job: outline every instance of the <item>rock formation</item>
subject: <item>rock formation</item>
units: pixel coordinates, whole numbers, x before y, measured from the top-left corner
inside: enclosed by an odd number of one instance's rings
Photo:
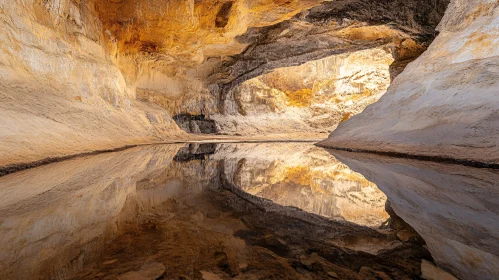
[[[0,0],[0,175],[9,168],[27,167],[77,154],[116,149],[125,146],[195,138],[193,134],[224,134],[252,137],[281,134],[309,137],[334,131],[320,146],[443,160],[499,168],[499,2],[495,0],[125,0]],[[419,238],[403,238],[396,233],[373,230],[388,217],[384,207],[387,196],[394,212],[422,235],[437,264],[461,278],[494,279],[498,271],[497,176],[492,169],[473,170],[434,163],[407,164],[403,159],[380,159],[373,155],[354,155],[360,159],[344,159],[350,168],[316,149],[304,150],[292,144],[278,148],[261,145],[247,151],[235,145],[151,146],[67,161],[0,178],[0,242],[8,253],[0,255],[0,273],[21,279],[40,274],[47,278],[98,277],[95,267],[125,278],[160,277],[165,271],[190,273],[184,263],[202,253],[182,252],[183,261],[167,267],[148,258],[155,249],[163,260],[177,259],[179,252],[167,250],[178,239],[205,254],[190,278],[216,274],[200,270],[204,266],[215,266],[218,274],[231,277],[252,267],[255,278],[268,279],[272,275],[290,275],[295,278],[419,278],[422,258],[433,260]],[[140,262],[131,258],[120,267],[128,271],[111,271],[114,260],[102,260],[100,255],[84,256],[84,247],[95,253],[103,247],[109,234],[138,253]],[[431,264],[422,264],[428,274],[440,274]],[[126,237],[135,233],[145,238],[136,244]],[[122,251],[112,245],[104,250],[109,256]],[[367,179],[379,184],[386,195]],[[219,251],[220,243],[231,250]],[[89,273],[82,264],[91,264]]]
[[[480,169],[454,165],[417,161],[360,153],[349,153],[342,151],[332,151],[333,155],[357,172],[361,172],[369,180],[377,184],[382,191],[386,194],[394,211],[420,234],[425,240],[428,248],[439,267],[451,272],[460,279],[496,279],[499,272],[499,247],[496,242],[499,237],[499,226],[498,221],[499,194],[497,183],[499,179],[499,171],[491,169]]]
[[[271,72],[247,81],[233,88],[224,100],[224,114],[217,114],[210,116],[218,123],[221,132],[232,134],[236,133],[245,134],[268,134],[277,131],[284,133],[306,132],[327,133],[334,130],[338,124],[361,112],[368,105],[376,101],[385,93],[391,81],[390,66],[394,61],[392,52],[383,48],[375,48],[342,55],[338,55],[305,63],[299,66],[280,68]]]
[[[0,1],[0,117],[0,165],[31,162],[50,157],[56,157],[102,149],[114,148],[130,144],[153,141],[169,135],[181,133],[167,112],[156,106],[146,105],[136,100],[133,85],[129,84],[106,50],[106,32],[94,9],[94,5],[88,1],[19,1]]]
[[[209,156],[210,160],[219,160],[223,162],[223,169],[227,182],[240,189],[252,195],[270,200],[277,204],[296,207],[308,212],[338,220],[351,222],[360,225],[378,228],[389,218],[385,210],[386,197],[375,185],[368,181],[360,174],[353,172],[323,149],[300,143],[288,143],[276,144],[263,143],[261,144],[222,144],[218,146],[216,152]]]
[[[370,106],[361,114],[344,123],[325,140],[320,145],[331,147],[374,151],[389,152],[447,158],[499,165],[499,97],[497,92],[499,76],[499,51],[497,47],[499,35],[499,5],[497,1],[475,1],[452,1],[438,29],[440,34],[425,53],[405,69],[403,73],[396,78],[388,91],[378,102]]]
[[[434,36],[434,30],[445,10],[448,0],[438,0],[431,3],[421,0],[384,2],[359,0],[323,1],[249,1],[137,0],[114,1],[44,0],[2,0],[0,4],[0,128],[0,166],[32,162],[47,158],[63,156],[139,143],[147,143],[188,137],[172,119],[176,116],[226,116],[225,105],[233,88],[248,80],[281,67],[296,66],[309,61],[361,50],[380,48],[386,49],[395,60],[389,69],[394,76],[425,49]],[[189,124],[190,132],[204,132],[196,123]],[[336,126],[334,121],[320,126],[322,130]]]

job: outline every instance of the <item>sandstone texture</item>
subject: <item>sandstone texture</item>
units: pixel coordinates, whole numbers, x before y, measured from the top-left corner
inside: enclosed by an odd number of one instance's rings
[[[380,101],[370,106],[361,114],[340,125],[321,145],[330,147],[401,153],[468,160],[492,164],[499,164],[499,117],[499,96],[497,92],[499,76],[499,50],[497,46],[499,35],[499,4],[495,1],[452,1],[438,29],[440,33],[427,51],[400,74]]]
[[[223,104],[225,114],[217,114],[212,116],[219,126],[221,132],[232,134],[238,133],[247,134],[268,134],[276,131],[283,132],[303,132],[328,133],[334,130],[338,124],[361,112],[366,106],[375,102],[384,94],[391,82],[390,66],[394,61],[393,53],[389,49],[383,48],[375,48],[342,55],[338,55],[305,63],[299,66],[280,68],[270,73],[249,80],[231,90]]]
[[[166,112],[157,106],[145,105],[135,99],[135,92],[125,80],[120,70],[111,60],[105,51],[105,41],[102,24],[95,14],[92,5],[86,1],[0,1],[0,124],[0,166],[18,163],[27,163],[50,157],[56,157],[102,149],[117,148],[125,145],[156,141],[171,135],[182,133]]]
[[[221,133],[253,135],[288,133],[305,129],[310,133],[323,132],[334,128],[341,114],[360,111],[368,102],[364,101],[331,117],[331,121],[323,121],[327,112],[286,108],[287,116],[300,115],[279,130],[275,129],[279,119],[273,119],[255,130],[255,121],[240,120],[225,105],[232,102],[231,91],[244,82],[282,67],[297,66],[307,62],[358,51],[382,48],[395,60],[390,66],[390,76],[395,77],[407,63],[422,53],[434,36],[434,31],[445,10],[448,0],[440,0],[430,3],[422,0],[385,2],[352,0],[325,2],[317,0],[297,1],[210,1],[179,0],[166,2],[161,0],[90,1],[70,0],[1,0],[0,5],[0,140],[0,166],[33,162],[44,159],[141,143],[148,143],[188,137],[175,121],[185,116],[219,120],[221,126],[188,121],[188,133]],[[245,123],[238,132],[230,123],[238,122]]]

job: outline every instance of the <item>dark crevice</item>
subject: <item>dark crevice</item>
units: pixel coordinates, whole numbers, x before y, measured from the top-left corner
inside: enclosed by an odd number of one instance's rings
[[[197,160],[203,160],[207,159],[207,156],[216,153],[216,144],[208,143],[210,144],[190,144],[186,147],[181,148],[177,153],[173,159],[175,161],[179,162],[183,162]]]
[[[224,28],[228,23],[232,8],[233,4],[233,2],[227,2],[225,3],[224,3],[217,14],[216,18],[215,25],[217,28]]]
[[[180,114],[173,117],[173,119],[181,129],[189,133],[198,134],[213,134],[218,133],[217,125],[215,121],[207,118],[204,114],[197,115],[185,114]]]

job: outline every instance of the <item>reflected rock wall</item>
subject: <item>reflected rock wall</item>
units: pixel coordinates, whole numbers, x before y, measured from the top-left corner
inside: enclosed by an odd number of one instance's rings
[[[498,210],[499,194],[498,189],[499,173],[495,170],[469,168],[457,165],[449,165],[427,162],[416,162],[407,160],[363,154],[332,151],[333,155],[357,172],[361,172],[368,179],[376,183],[387,196],[394,211],[420,234],[425,240],[429,250],[439,267],[451,272],[461,279],[495,279],[499,272],[499,248],[496,243],[499,238]]]
[[[103,248],[113,248],[108,242],[139,221],[146,224],[155,212],[166,219],[174,218],[175,200],[181,198],[194,201],[208,190],[221,189],[226,179],[239,189],[273,202],[281,205],[300,208],[299,213],[312,213],[365,226],[377,227],[389,217],[384,208],[386,198],[376,187],[359,174],[353,172],[330,156],[326,151],[308,144],[289,144],[240,144],[166,145],[133,148],[125,151],[90,156],[47,165],[5,176],[0,179],[0,186],[3,196],[0,206],[0,246],[5,249],[0,256],[0,274],[7,278],[29,278],[35,274],[40,279],[48,278],[65,279],[75,277],[83,267],[101,257]],[[393,241],[386,240],[377,245],[365,247],[370,248],[391,248]],[[127,270],[141,262],[131,260],[130,266],[121,263]],[[217,222],[213,222],[209,228],[224,228]]]
[[[3,196],[0,206],[0,243],[3,251],[0,257],[0,274],[6,279],[44,279],[48,278],[67,279],[82,268],[83,264],[96,258],[98,254],[87,254],[105,245],[106,237],[117,233],[117,224],[120,216],[129,200],[137,200],[138,193],[136,182],[169,165],[180,146],[171,145],[146,148],[137,148],[121,152],[104,154],[52,164],[21,172],[0,178],[0,190]],[[146,206],[153,203],[147,200],[143,200]]]
[[[223,144],[219,146],[217,152],[209,158],[223,160],[224,168],[224,175],[230,183],[244,191],[255,196],[267,199],[284,206],[293,206],[308,212],[340,220],[344,220],[361,225],[373,227],[378,227],[390,217],[384,210],[386,197],[375,185],[367,180],[360,174],[352,171],[321,148],[295,143],[283,144]]]

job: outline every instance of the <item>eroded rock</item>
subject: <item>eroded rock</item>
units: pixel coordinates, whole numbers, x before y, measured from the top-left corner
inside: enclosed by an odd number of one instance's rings
[[[294,66],[333,55],[383,46],[391,50],[397,61],[408,61],[423,51],[433,37],[433,30],[443,12],[447,1],[397,1],[388,5],[381,1],[348,0],[332,3],[315,0],[299,1],[204,1],[182,0],[165,2],[157,0],[145,1],[135,0],[115,1],[27,0],[0,1],[0,33],[2,40],[0,47],[0,122],[1,129],[0,166],[32,162],[51,157],[58,157],[90,151],[185,137],[185,133],[177,127],[171,116],[183,114],[211,116],[217,114],[226,115],[223,104],[228,100],[227,92],[243,82],[280,67]],[[272,125],[258,133],[264,134],[274,130]],[[293,128],[300,131],[301,122]],[[392,12],[398,9],[403,10],[403,14]],[[331,126],[320,124],[321,130]]]
[[[393,53],[387,48],[377,48],[311,61],[299,66],[281,68],[269,73],[247,81],[231,90],[224,102],[224,114],[219,114],[212,116],[220,126],[222,131],[227,133],[257,134],[305,132],[316,133],[327,133],[334,130],[338,124],[363,111],[365,107],[377,101],[385,92],[391,81],[390,65],[394,62]]]
[[[498,197],[497,182],[499,178],[498,170],[472,168],[459,165],[445,164],[396,158],[360,153],[353,153],[331,150],[332,154],[354,170],[361,173],[380,187],[389,199],[392,210],[406,222],[397,225],[403,228],[405,223],[409,224],[424,240],[427,247],[439,268],[450,272],[460,279],[495,279],[499,271],[499,248],[496,241],[499,237],[499,225],[495,222],[498,218]]]
[[[499,51],[497,45],[499,18],[499,6],[496,1],[452,1],[442,22],[439,26],[440,34],[425,53],[406,68],[402,74],[397,77],[388,91],[379,102],[369,107],[360,115],[343,124],[320,145],[331,147],[398,153],[455,159],[495,165],[499,164],[499,138],[494,136],[499,134],[499,99],[497,95],[497,84],[499,69]]]

